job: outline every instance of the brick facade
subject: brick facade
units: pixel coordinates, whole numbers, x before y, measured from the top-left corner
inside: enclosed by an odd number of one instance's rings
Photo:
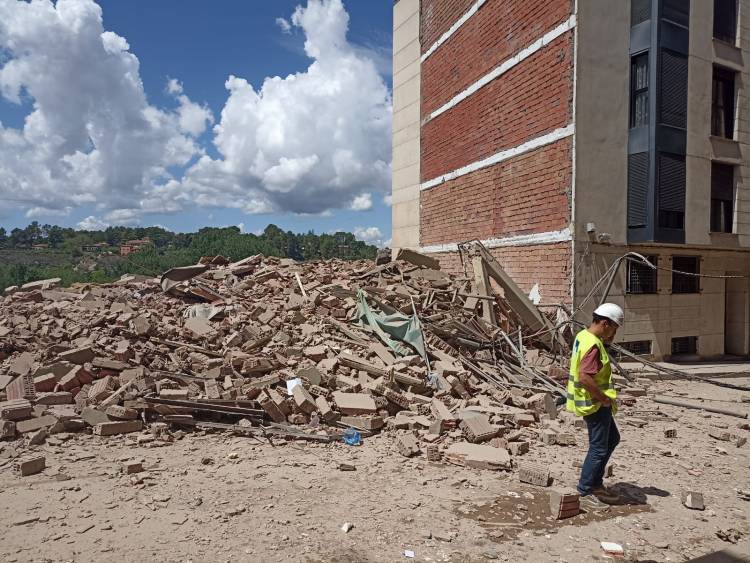
[[[422,92],[423,96],[422,115],[428,115],[448,101],[457,93],[465,89],[480,78],[549,31],[569,18],[571,14],[571,0],[532,0],[508,2],[494,0],[487,3],[450,37],[450,46],[436,50],[423,64],[421,70],[424,81]],[[431,46],[422,43],[423,52]],[[437,4],[433,1],[427,4]]]
[[[420,30],[420,40],[423,53],[434,43],[464,14],[468,11],[475,2],[475,0],[420,0],[421,11],[420,18],[421,23]]]
[[[518,146],[572,124],[574,32],[565,32],[454,106],[432,118],[432,113],[491,71],[569,19],[572,12],[572,0],[488,0],[421,64],[421,121],[420,176],[423,183],[504,151],[514,151]],[[494,240],[514,236],[564,231],[571,222],[572,137],[564,138],[453,179],[420,192],[420,245],[427,247],[473,240]],[[570,241],[520,246],[502,246],[490,249],[526,293],[538,283],[543,302],[570,302]],[[420,24],[421,49],[424,53],[476,3],[468,0],[422,0]],[[458,273],[462,267],[457,253],[435,254],[444,269]]]
[[[421,163],[421,174],[423,181],[431,179],[492,155],[502,150],[514,147],[570,123],[572,116],[572,81],[573,33],[567,33],[448,111],[427,122],[422,128]],[[426,80],[423,76],[422,83],[423,100]]]
[[[509,236],[561,230],[567,227],[570,221],[572,161],[572,140],[568,138],[447,182],[423,192],[421,196],[421,243],[426,246],[475,239],[483,240],[497,237],[499,233]]]

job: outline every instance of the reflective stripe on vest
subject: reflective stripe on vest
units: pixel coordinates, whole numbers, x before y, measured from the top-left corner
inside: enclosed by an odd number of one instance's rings
[[[608,353],[601,340],[587,330],[583,330],[576,336],[571,357],[569,378],[567,386],[566,409],[579,416],[586,416],[597,412],[602,405],[591,397],[591,395],[579,381],[579,372],[582,359],[594,346],[598,347],[602,366],[599,372],[593,378],[600,390],[608,397],[614,401],[617,395],[611,380],[611,365]],[[613,402],[612,413],[616,413],[616,406]]]

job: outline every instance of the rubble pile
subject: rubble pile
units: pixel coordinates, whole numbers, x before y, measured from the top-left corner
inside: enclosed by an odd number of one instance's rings
[[[551,320],[540,312],[481,248],[472,255],[474,278],[448,276],[431,257],[400,250],[395,260],[345,262],[336,260],[305,263],[256,255],[233,263],[223,257],[205,257],[198,265],[172,269],[158,279],[132,275],[111,284],[58,287],[59,280],[45,280],[6,290],[0,308],[0,437],[21,450],[57,433],[88,432],[97,437],[131,433],[137,442],[163,445],[189,429],[225,430],[259,437],[354,443],[385,430],[394,432],[396,450],[406,457],[423,455],[429,460],[490,469],[510,469],[513,457],[527,453],[531,442],[565,445],[575,443],[571,418],[557,419],[567,376],[558,364],[568,353]],[[45,459],[36,456],[17,463],[24,475],[43,470]]]

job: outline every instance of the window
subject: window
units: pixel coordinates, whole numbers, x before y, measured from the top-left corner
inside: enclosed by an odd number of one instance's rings
[[[734,167],[730,165],[726,165],[717,163],[712,163],[711,182],[711,203],[710,230],[714,232],[733,233],[734,192]]]
[[[698,293],[700,288],[700,279],[698,275],[700,272],[700,261],[699,257],[685,256],[673,256],[672,271],[672,294],[683,294]]]
[[[736,44],[738,3],[737,0],[714,0],[714,25],[713,36],[717,39],[732,44]]]
[[[683,129],[687,129],[687,102],[688,80],[688,59],[686,55],[664,49],[661,53],[661,68],[659,84],[660,95],[659,100],[659,123]]]
[[[687,336],[683,337],[672,338],[671,343],[672,351],[672,355],[680,355],[697,354],[697,336]]]
[[[686,174],[685,156],[666,153],[660,153],[658,157],[658,181],[657,192],[658,214],[658,224],[660,228],[671,229],[684,229]]]
[[[711,134],[715,136],[723,137],[731,139],[734,137],[734,117],[735,95],[735,73],[731,71],[718,67],[714,67],[713,76],[712,107],[712,119]]]
[[[649,20],[651,16],[651,0],[632,0],[631,5],[631,26],[635,26]]]
[[[648,221],[647,212],[647,205],[649,182],[649,152],[628,154],[628,228],[641,228],[646,226]]]
[[[619,343],[619,346],[631,354],[643,356],[651,355],[652,351],[652,340],[641,340],[639,341],[634,341]],[[618,354],[618,358],[627,357],[623,354]]]
[[[689,26],[690,6],[689,0],[662,0],[662,18],[672,23],[686,28]]]
[[[653,294],[657,293],[657,271],[642,262],[633,260],[628,260],[627,277],[627,285],[626,292],[630,294]],[[646,256],[647,260],[656,267],[657,265],[657,256]]]
[[[635,56],[631,60],[631,107],[630,128],[640,127],[648,124],[649,118],[649,68],[648,53]]]

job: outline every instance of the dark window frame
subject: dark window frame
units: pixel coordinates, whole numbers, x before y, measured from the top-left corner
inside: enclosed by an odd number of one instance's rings
[[[719,66],[713,66],[712,87],[711,128],[711,135],[734,140],[735,132],[736,84],[736,72]]]
[[[714,8],[713,15],[714,19],[713,26],[713,38],[731,45],[736,46],[737,42],[738,20],[739,1],[735,0],[713,0]]]
[[[658,270],[651,268],[642,262],[633,260],[627,260],[626,285],[626,294],[631,295],[650,295],[658,293]],[[648,261],[658,268],[658,255],[645,256]]]
[[[671,356],[689,355],[693,355],[697,354],[698,346],[698,336],[686,336],[682,337],[675,337],[671,339]]]
[[[661,9],[662,15],[662,19],[674,25],[687,29],[689,28],[690,10],[689,1],[685,0],[661,0],[662,4]]]
[[[635,55],[631,57],[630,109],[630,129],[649,125],[650,116],[649,105],[649,71],[650,67],[649,56],[649,51]]]
[[[628,352],[637,356],[651,356],[653,353],[653,340],[640,340],[636,341],[618,342],[617,344]],[[628,358],[623,354],[616,354],[620,358]]]
[[[710,232],[715,233],[734,233],[734,209],[736,193],[734,180],[736,167],[732,165],[714,162],[711,169],[711,194],[710,217]]]
[[[651,19],[651,0],[631,0],[631,27],[633,27]]]
[[[657,224],[660,229],[667,229],[684,230],[685,226],[686,194],[686,155],[661,152],[657,154],[657,193],[656,197],[657,205]]]
[[[699,256],[680,255],[674,255],[672,258],[672,294],[695,294],[700,293],[700,263],[701,261]],[[686,275],[678,273],[678,271],[683,272],[695,274],[696,275]],[[691,266],[690,261],[694,261]]]

